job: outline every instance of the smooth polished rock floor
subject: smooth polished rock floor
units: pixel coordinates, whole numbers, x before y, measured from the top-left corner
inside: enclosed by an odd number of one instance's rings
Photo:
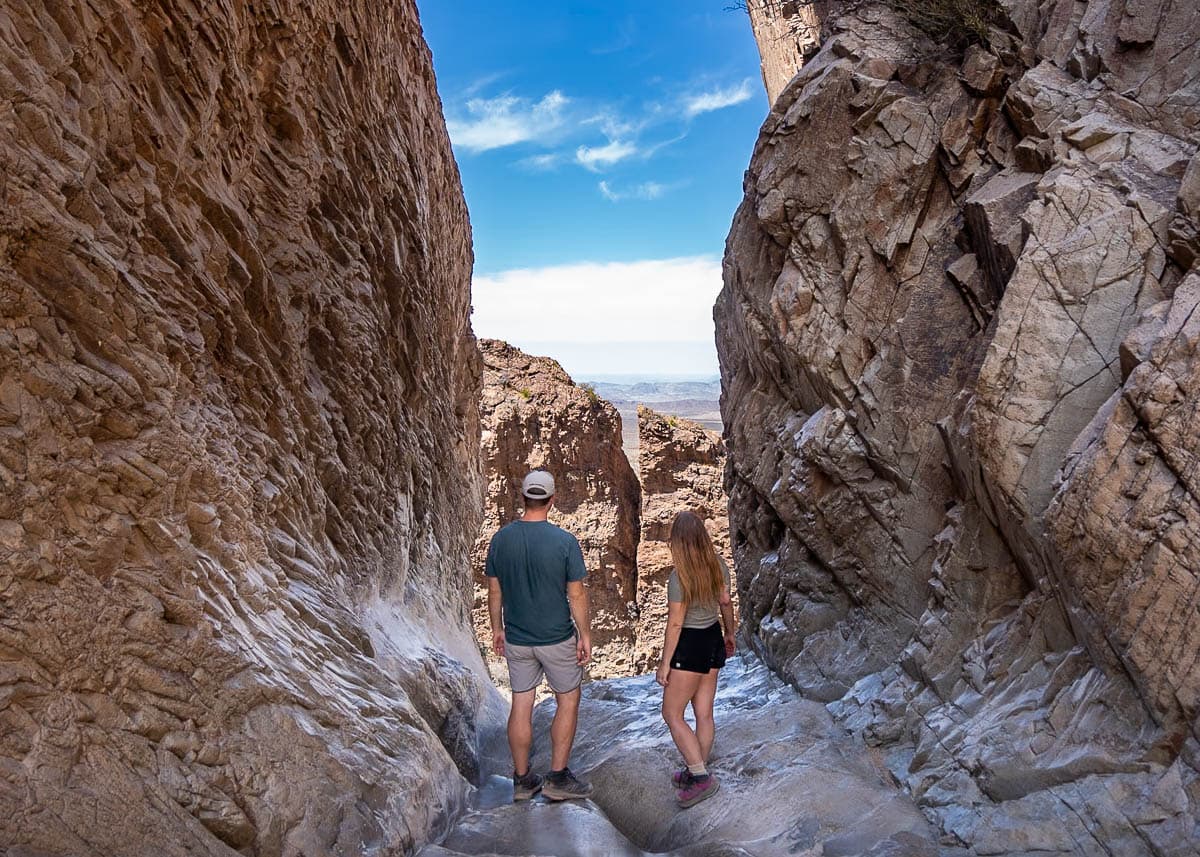
[[[910,799],[898,789],[880,761],[833,722],[823,705],[800,697],[750,655],[738,655],[724,670],[716,704],[717,738],[710,766],[722,783],[718,795],[686,811],[676,807],[669,775],[681,762],[659,713],[661,694],[651,675],[586,685],[571,768],[596,786],[592,800],[566,803],[535,801],[512,804],[506,749],[499,741],[490,756],[491,774],[474,796],[473,809],[464,815],[441,844],[426,846],[421,857],[462,855],[535,855],[539,857],[587,857],[664,854],[692,857],[751,855],[758,857],[934,857],[939,854],[936,833]],[[548,767],[548,727],[554,703],[540,704],[535,715],[535,771]]]

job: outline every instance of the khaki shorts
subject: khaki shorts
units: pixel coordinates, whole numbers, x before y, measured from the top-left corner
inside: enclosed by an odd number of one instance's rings
[[[577,659],[577,637],[573,635],[558,644],[539,646],[528,646],[506,643],[505,652],[509,673],[509,682],[513,693],[520,693],[533,690],[539,686],[544,675],[554,693],[567,693],[579,687],[583,679],[583,669]]]

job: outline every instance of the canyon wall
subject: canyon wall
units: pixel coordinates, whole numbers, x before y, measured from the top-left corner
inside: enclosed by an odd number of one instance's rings
[[[804,61],[816,48],[819,42],[821,22],[826,12],[827,0],[746,0],[745,6],[761,58],[761,74],[770,104],[775,101]]]
[[[1004,0],[987,40],[954,57],[885,4],[856,4],[822,21],[826,39],[777,100],[762,128],[727,245],[724,288],[716,309],[730,459],[731,535],[749,640],[771,665],[884,753],[892,770],[941,828],[944,845],[977,854],[1195,854],[1200,835],[1200,502],[1200,353],[1200,158],[1200,8],[1185,0],[1154,3]]]
[[[662,414],[644,406],[638,406],[639,468],[642,489],[641,536],[638,547],[637,638],[634,666],[635,673],[654,672],[661,656],[667,615],[666,587],[673,565],[669,545],[670,528],[676,513],[689,510],[702,518],[717,550],[734,571],[729,547],[727,498],[724,488],[725,450],[719,434],[687,419]]]
[[[399,854],[440,832],[461,805],[476,764],[474,722],[489,693],[469,627],[470,547],[479,524],[478,357],[468,324],[471,233],[414,3],[264,1],[253,4],[17,1],[0,16],[0,388],[0,852],[27,855]]]
[[[621,419],[615,408],[586,387],[577,386],[557,362],[550,358],[529,355],[506,343],[487,339],[479,341],[483,357],[482,424],[482,460],[486,483],[483,526],[472,555],[475,578],[474,623],[479,644],[488,651],[488,668],[501,685],[508,683],[504,660],[490,654],[491,634],[484,569],[489,540],[500,527],[522,514],[521,480],[531,468],[544,468],[554,474],[557,500],[549,519],[578,538],[587,568],[593,642],[593,661],[587,673],[593,678],[630,675],[636,629],[638,524],[641,492],[636,474],[622,450]]]

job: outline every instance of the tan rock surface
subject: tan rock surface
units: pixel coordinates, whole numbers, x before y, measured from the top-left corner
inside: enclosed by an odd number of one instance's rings
[[[692,511],[703,519],[718,551],[733,570],[729,541],[727,497],[724,488],[725,450],[719,434],[687,419],[662,414],[641,405],[638,409],[639,467],[642,488],[641,537],[638,547],[637,636],[634,671],[640,673],[654,671],[661,655],[667,612],[666,585],[673,567],[669,546],[670,526],[679,511]]]
[[[745,6],[761,55],[761,74],[769,99],[772,104],[803,63],[806,56],[815,50],[819,40],[821,20],[825,12],[826,0],[746,0]]]
[[[0,820],[0,851],[15,855],[400,854],[441,831],[462,801],[473,766],[482,669],[469,630],[469,548],[478,524],[478,358],[468,324],[470,256],[467,215],[415,9],[411,2],[96,3],[9,3],[0,14],[0,183]]]
[[[483,467],[486,483],[483,527],[472,554],[475,577],[474,623],[480,646],[490,650],[491,633],[486,601],[485,560],[490,537],[503,525],[521,515],[520,482],[531,467],[544,467],[555,476],[557,501],[549,520],[572,533],[580,542],[588,572],[594,650],[590,676],[598,678],[630,674],[634,644],[640,486],[622,447],[621,420],[615,408],[590,390],[576,385],[555,360],[529,355],[497,339],[479,341],[484,363],[481,406]],[[489,670],[503,686],[508,679],[503,660],[489,655]]]
[[[829,36],[775,103],[758,143],[729,240],[717,317],[730,459],[731,533],[749,638],[769,663],[885,753],[892,769],[941,828],[945,844],[976,854],[1193,854],[1200,837],[1200,640],[1195,631],[1200,525],[1192,484],[1197,457],[1195,320],[1198,187],[1200,9],[1189,3],[1081,3],[1004,0],[1005,17],[990,43],[952,62],[883,5],[866,4],[825,23]]]

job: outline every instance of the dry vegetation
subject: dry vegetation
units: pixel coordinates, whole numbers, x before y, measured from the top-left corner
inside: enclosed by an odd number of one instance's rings
[[[792,35],[810,37],[815,35],[808,16],[801,14],[806,10],[815,9],[817,20],[825,19],[832,10],[849,11],[878,3],[894,8],[940,45],[950,48],[960,50],[973,43],[988,44],[991,29],[999,21],[1001,8],[997,0],[740,0],[728,8],[749,12],[750,7],[767,9],[792,22]]]

